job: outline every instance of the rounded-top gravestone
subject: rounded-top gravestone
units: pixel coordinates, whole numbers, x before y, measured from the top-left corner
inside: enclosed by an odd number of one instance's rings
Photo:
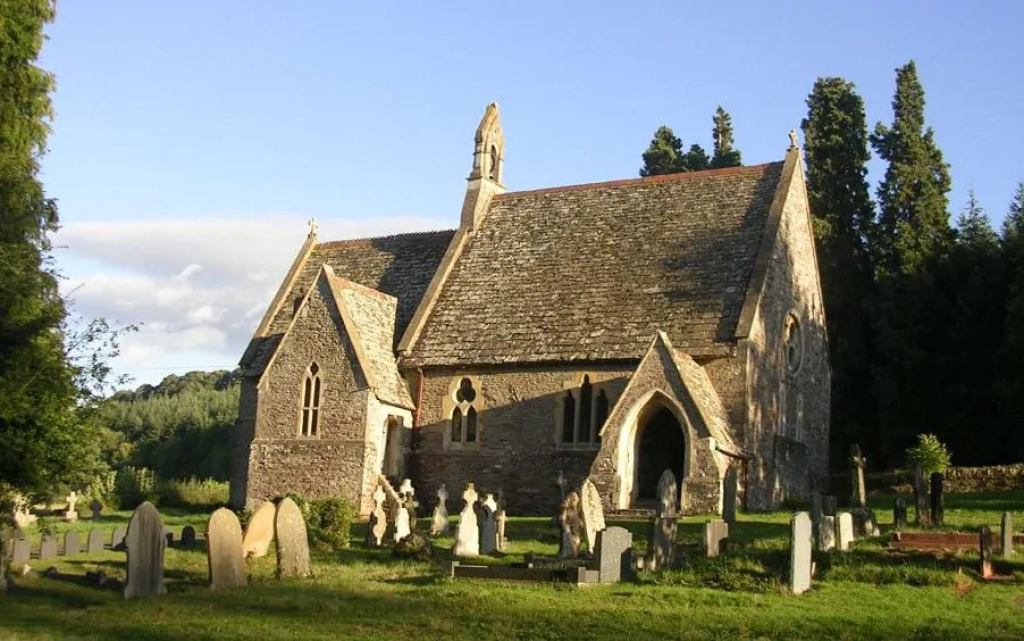
[[[226,589],[244,587],[246,583],[242,549],[242,531],[237,515],[225,508],[220,508],[213,513],[209,519],[206,536],[211,589]]]
[[[269,501],[261,504],[253,514],[245,530],[242,544],[244,557],[261,558],[267,554],[270,545],[274,537],[274,523],[276,511],[275,505]]]
[[[588,478],[584,482],[581,489],[581,507],[584,527],[587,538],[588,548],[592,553],[596,551],[598,533],[604,529],[606,525],[601,501],[599,493],[592,481]]]
[[[296,576],[304,576],[309,574],[309,547],[307,530],[304,518],[301,511],[291,498],[285,498],[277,505],[275,520],[275,532],[277,543],[277,572],[279,577]]]
[[[163,565],[166,542],[161,516],[152,503],[147,501],[141,504],[132,515],[124,541],[127,552],[127,582],[124,592],[125,599],[165,594],[166,590],[163,583]]]

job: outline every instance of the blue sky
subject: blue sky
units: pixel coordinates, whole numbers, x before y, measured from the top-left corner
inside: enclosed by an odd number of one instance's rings
[[[1016,183],[1024,178],[1024,85],[1019,38],[1024,9],[1019,3],[906,2],[612,3],[601,2],[411,3],[63,0],[40,64],[57,75],[56,116],[43,176],[48,192],[59,200],[62,222],[57,255],[80,313],[145,324],[127,343],[117,366],[141,384],[190,369],[233,366],[304,236],[308,218],[318,218],[322,239],[455,227],[471,159],[473,132],[487,102],[499,101],[506,138],[505,183],[513,190],[632,177],[656,126],[667,123],[686,142],[711,147],[711,115],[719,103],[731,112],[745,164],[779,160],[806,111],[805,98],[818,75],[840,75],[854,82],[867,104],[869,124],[890,120],[895,68],[914,58],[927,93],[927,118],[952,169],[951,211],[956,216],[972,187],[996,224],[1002,219]]]

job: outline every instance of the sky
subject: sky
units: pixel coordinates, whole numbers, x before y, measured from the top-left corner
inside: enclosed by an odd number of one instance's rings
[[[41,177],[48,194],[57,199],[63,228],[54,238],[56,258],[77,316],[141,325],[124,341],[114,369],[133,378],[132,387],[196,369],[233,368],[315,218],[322,241],[456,227],[472,157],[473,134],[487,103],[498,101],[506,139],[504,180],[510,191],[635,177],[654,129],[665,123],[685,142],[711,148],[711,117],[718,104],[730,111],[745,165],[780,160],[806,112],[806,97],[818,76],[841,76],[854,83],[866,102],[869,126],[890,120],[896,68],[914,59],[926,93],[926,117],[952,171],[951,211],[955,219],[972,188],[997,226],[1024,171],[1024,74],[1019,40],[1024,4],[999,2],[747,2],[713,3],[508,2],[504,3],[217,0],[62,0],[39,64],[56,75],[55,118]],[[876,183],[885,168],[874,161],[870,178]]]

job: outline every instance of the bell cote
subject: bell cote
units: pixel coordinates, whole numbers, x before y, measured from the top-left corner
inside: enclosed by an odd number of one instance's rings
[[[506,192],[502,182],[504,165],[504,139],[497,102],[487,106],[476,132],[472,170],[468,178],[467,192],[462,210],[461,225],[469,230],[475,229],[482,219],[493,195]]]

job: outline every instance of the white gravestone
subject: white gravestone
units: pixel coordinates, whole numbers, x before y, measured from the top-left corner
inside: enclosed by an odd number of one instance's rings
[[[823,515],[819,529],[818,527],[820,551],[829,551],[835,548],[836,528],[836,516]]]
[[[66,522],[76,522],[78,518],[78,514],[76,509],[76,505],[78,498],[76,492],[72,491],[67,498],[67,510],[64,517]]]
[[[446,503],[448,495],[445,485],[443,483],[437,491],[438,502],[433,512],[430,532],[432,536],[438,536],[446,534],[449,529],[448,513]]]
[[[791,533],[790,582],[790,589],[793,594],[801,594],[809,590],[811,586],[812,564],[812,532],[810,516],[805,512],[797,512],[791,519]]]
[[[252,516],[245,529],[242,541],[242,550],[245,558],[260,558],[266,556],[274,536],[274,524],[276,508],[272,502],[266,501],[259,506]]]
[[[598,533],[606,527],[603,508],[598,490],[589,478],[583,482],[581,490],[581,505],[585,532],[587,537],[588,549],[593,553],[596,549]]]
[[[382,546],[387,527],[387,521],[386,512],[383,506],[386,497],[386,493],[382,487],[378,485],[373,495],[374,506],[368,522],[367,543],[368,547],[374,548]]]
[[[464,491],[462,496],[464,503],[457,528],[456,541],[453,548],[453,554],[458,557],[470,557],[479,555],[479,529],[475,509],[474,509],[478,496],[473,483],[469,483]]]
[[[837,518],[837,546],[839,550],[843,552],[848,551],[854,540],[853,522],[852,515],[848,512],[841,512]]]
[[[395,527],[394,540],[396,544],[409,536],[411,532],[410,525],[410,515],[407,507],[404,504],[397,508],[395,519]]]

